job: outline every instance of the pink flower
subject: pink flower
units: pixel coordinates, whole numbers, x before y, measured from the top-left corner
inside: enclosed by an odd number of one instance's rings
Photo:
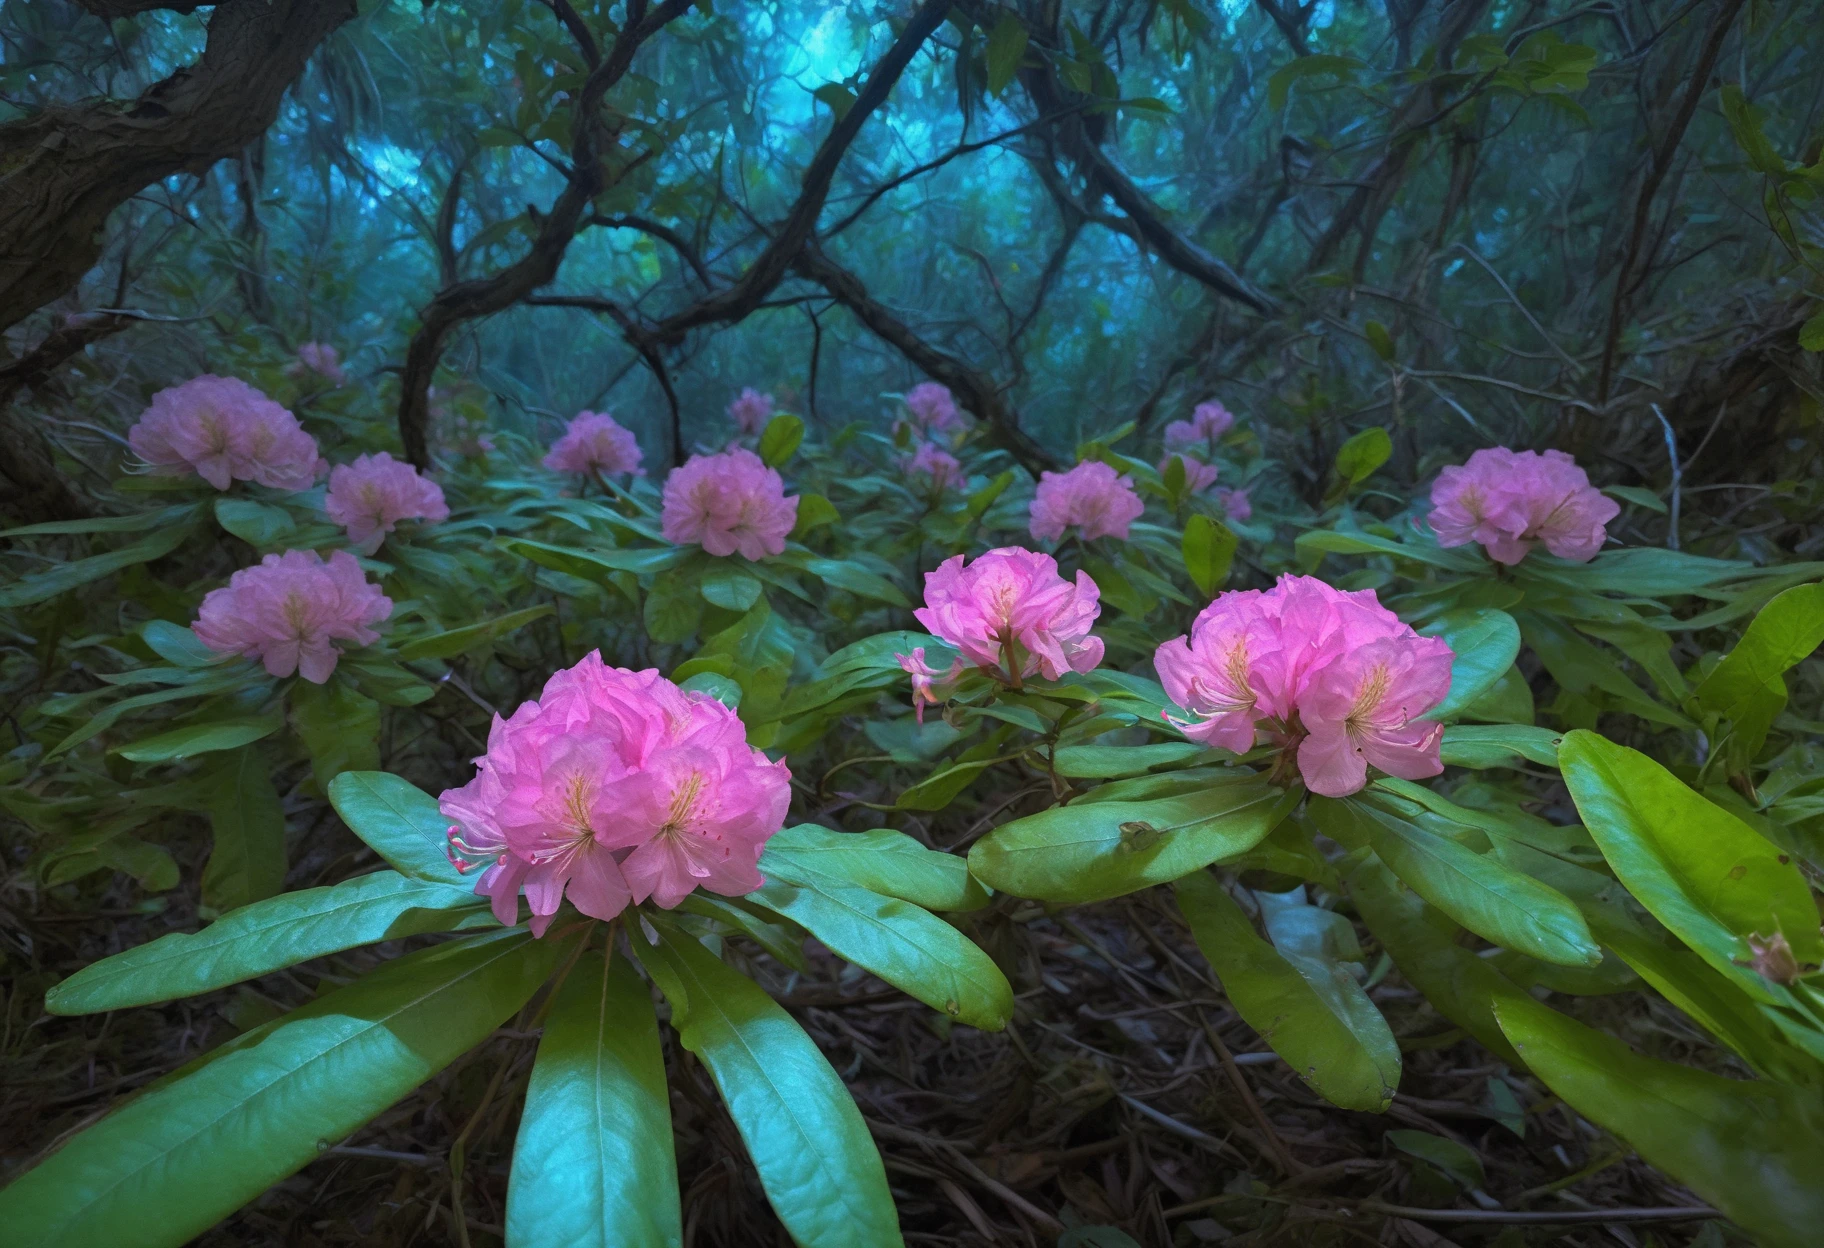
[[[895,653],[895,657],[900,667],[910,675],[913,690],[916,719],[922,725],[922,714],[926,705],[936,705],[948,699],[950,687],[964,670],[960,660],[954,660],[948,671],[940,671],[927,663],[925,647],[915,647],[910,656]]]
[[[1053,681],[1070,671],[1087,671],[1096,667],[1105,652],[1103,642],[1089,633],[1100,611],[1098,587],[1086,572],[1078,571],[1074,585],[1060,577],[1054,558],[1015,546],[991,550],[965,566],[965,556],[955,555],[926,576],[925,605],[913,614],[930,632],[958,650],[973,665],[1016,687],[1036,671]],[[900,666],[914,675],[915,693],[920,679],[935,676],[915,650],[916,668],[900,655]]]
[[[727,413],[744,436],[762,432],[773,416],[775,408],[773,395],[759,392],[751,388],[744,388],[739,396],[728,405]]]
[[[1226,517],[1238,521],[1245,522],[1253,515],[1249,492],[1245,489],[1218,489],[1215,493],[1216,502],[1223,508]]]
[[[640,672],[607,667],[594,651],[577,664],[550,677],[538,700],[525,702],[507,720],[496,716],[475,776],[467,785],[441,793],[439,806],[452,823],[448,833],[451,860],[464,872],[486,864],[474,891],[491,897],[494,913],[506,925],[519,921],[518,894],[525,889],[533,933],[542,937],[566,895],[582,915],[612,920],[629,904],[647,901],[672,909],[698,886],[723,895],[740,896],[763,885],[756,863],[766,840],[782,826],[790,800],[790,771],[747,744],[745,728],[733,711],[705,693],[684,691],[652,669]]]
[[[924,382],[914,387],[904,395],[903,401],[915,432],[924,435],[943,434],[961,431],[967,426],[956,405],[952,393],[947,387],[935,382]]]
[[[751,451],[737,447],[716,455],[696,455],[668,476],[663,487],[661,525],[664,538],[677,544],[697,543],[710,554],[724,556],[738,552],[750,561],[781,553],[796,520],[798,497],[785,497],[781,476]]]
[[[357,647],[373,644],[380,636],[371,626],[389,617],[393,604],[378,587],[366,581],[357,559],[346,551],[334,551],[326,561],[310,550],[266,555],[260,564],[233,573],[229,585],[207,593],[191,628],[209,649],[257,658],[273,676],[286,677],[295,671],[314,684],[325,684],[336,667],[340,652],[331,642],[346,641]]]
[[[904,467],[908,474],[926,478],[930,494],[940,494],[963,478],[961,463],[952,455],[934,443],[926,442],[920,445],[915,454],[906,461]]]
[[[353,463],[332,468],[324,507],[332,522],[344,526],[350,540],[363,555],[372,555],[401,519],[418,519],[434,523],[448,519],[449,513],[441,487],[421,476],[413,465],[395,460],[386,452],[356,457]]]
[[[1168,454],[1159,462],[1159,470],[1162,476],[1166,473],[1173,459],[1179,459],[1183,463],[1187,493],[1194,494],[1202,492],[1215,484],[1219,476],[1218,465],[1204,462],[1187,454]]]
[[[553,444],[543,463],[546,468],[556,472],[581,475],[593,473],[608,476],[623,473],[645,475],[640,467],[642,456],[636,437],[612,418],[611,414],[583,411],[570,421],[565,433]]]
[[[1432,488],[1430,522],[1441,546],[1453,547],[1479,541],[1492,559],[1507,565],[1517,564],[1541,541],[1553,555],[1582,563],[1594,558],[1606,540],[1606,523],[1619,514],[1620,506],[1591,486],[1586,474],[1567,453],[1552,449],[1541,453],[1486,447],[1473,453],[1465,465],[1443,468]]]
[[[1085,461],[1065,473],[1043,472],[1030,508],[1030,531],[1035,540],[1061,539],[1067,526],[1078,526],[1084,541],[1110,535],[1125,540],[1132,521],[1142,514],[1145,506],[1135,491],[1132,479],[1118,474],[1114,468],[1099,461]]]
[[[1213,456],[1218,440],[1233,426],[1234,418],[1220,402],[1213,400],[1196,405],[1191,421],[1178,421],[1168,424],[1163,434],[1167,454],[1197,450],[1206,458]]]
[[[1222,594],[1198,616],[1189,635],[1160,645],[1154,662],[1168,697],[1193,715],[1187,722],[1168,717],[1187,737],[1239,754],[1251,749],[1261,735],[1281,749],[1276,775],[1295,765],[1310,790],[1326,796],[1342,797],[1365,787],[1367,765],[1409,780],[1439,774],[1442,726],[1419,718],[1448,695],[1453,654],[1441,639],[1420,636],[1379,604],[1372,590],[1345,593],[1311,577],[1283,576],[1271,591],[1238,591]]]
[[[300,346],[297,351],[297,360],[285,369],[289,375],[300,376],[307,372],[315,373],[338,387],[346,383],[347,376],[339,361],[339,355],[335,347],[326,343],[310,342]]]
[[[326,467],[315,442],[291,412],[241,380],[205,374],[155,394],[150,405],[127,434],[132,449],[159,475],[179,475],[193,471],[219,490],[226,490],[234,480],[252,480],[275,489],[295,491],[308,488]]]

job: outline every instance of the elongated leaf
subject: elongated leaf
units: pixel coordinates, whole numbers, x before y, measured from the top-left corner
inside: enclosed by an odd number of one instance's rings
[[[1528,998],[1503,1000],[1495,1008],[1502,1028],[1533,1072],[1580,1115],[1626,1139],[1647,1161],[1679,1179],[1770,1248],[1803,1248],[1816,1243],[1817,1228],[1824,1223],[1824,1187],[1816,1179],[1824,1160],[1824,1099],[1816,1092],[1776,1083],[1739,1081],[1638,1055],[1618,1040],[1591,1029]]]
[[[1454,652],[1449,693],[1440,705],[1424,713],[1427,720],[1442,721],[1455,718],[1503,679],[1517,657],[1521,641],[1519,626],[1504,611],[1482,608],[1447,613],[1418,631],[1426,635],[1442,637]]]
[[[1401,542],[1366,533],[1319,530],[1300,534],[1293,544],[1302,565],[1314,569],[1328,553],[1355,555],[1385,554],[1462,572],[1476,572],[1482,561],[1476,556],[1457,549],[1446,550],[1428,542],[1413,541]]]
[[[833,587],[847,591],[861,597],[906,608],[911,605],[902,590],[884,577],[855,561],[834,559],[789,550],[777,561],[802,569]]]
[[[343,772],[327,787],[330,801],[347,826],[399,872],[412,877],[464,888],[471,887],[450,862],[445,851],[450,820],[441,813],[435,799],[401,778],[382,772]]]
[[[276,707],[272,713],[258,716],[233,718],[179,728],[118,747],[117,752],[127,759],[138,762],[170,761],[216,751],[235,749],[261,739],[279,730],[285,721]]]
[[[1259,844],[1288,808],[1288,795],[1253,776],[1244,776],[1208,783],[1194,792],[1148,800],[1103,800],[1058,807],[1002,825],[974,846],[968,858],[971,872],[996,890],[1046,901],[1076,903],[1120,896],[1154,884],[1169,882]]]
[[[132,711],[168,702],[208,696],[241,688],[260,678],[251,675],[243,661],[219,670],[181,673],[186,683],[126,698],[106,706],[49,751],[45,757],[54,758],[107,730]],[[55,714],[48,702],[43,709],[47,714]],[[83,694],[76,697],[86,699],[95,695]]]
[[[287,866],[284,813],[269,774],[269,766],[258,746],[250,744],[227,756],[211,771],[205,802],[213,833],[213,848],[203,874],[202,889],[205,902],[219,910],[231,910],[273,896],[283,889]]]
[[[1824,583],[1794,587],[1776,596],[1762,608],[1732,651],[1722,659],[1695,691],[1695,698],[1704,709],[1732,721],[1744,757],[1751,760],[1761,749],[1774,718],[1785,708],[1788,695],[1783,673],[1813,653],[1824,640]]]
[[[986,81],[989,94],[998,97],[1012,81],[1021,65],[1028,43],[1029,36],[1025,27],[1012,11],[1002,11],[993,29],[989,32],[986,48]]]
[[[673,546],[603,550],[553,545],[524,538],[501,542],[502,548],[520,555],[541,566],[600,583],[606,583],[609,573],[624,571],[638,574],[653,573],[669,569],[683,562],[689,553],[685,548]]]
[[[785,1228],[802,1248],[849,1248],[861,1244],[893,1248],[903,1244],[883,1165],[860,1113],[839,1076],[799,1025],[754,983],[717,960],[700,944],[666,923],[657,949],[639,952],[672,1005],[672,1024],[685,1048],[698,1056],[709,1070],[758,1170],[763,1188]]]
[[[186,668],[204,668],[228,661],[232,656],[214,651],[205,646],[190,628],[162,619],[154,619],[143,624],[138,631],[141,638],[154,652],[169,663]]]
[[[1156,767],[1186,762],[1203,756],[1208,761],[1219,757],[1200,744],[1189,742],[1166,742],[1142,746],[1067,746],[1056,749],[1053,762],[1057,773],[1068,778],[1118,778],[1142,774]]]
[[[326,789],[336,776],[346,771],[371,771],[379,766],[380,711],[378,703],[334,675],[323,686],[300,680],[292,686],[289,697],[291,722],[309,751],[313,774],[320,788]]]
[[[1225,992],[1247,1023],[1320,1095],[1344,1108],[1383,1113],[1389,1105],[1401,1074],[1399,1045],[1382,1015],[1347,971],[1333,960],[1282,951],[1259,936],[1242,910],[1210,873],[1201,870],[1174,882],[1174,892],[1199,948],[1220,977]]]
[[[507,1242],[517,1248],[676,1248],[682,1241],[680,1200],[664,1062],[649,988],[626,961],[586,952],[560,987],[539,1043],[514,1152],[507,1204]]]
[[[962,911],[978,909],[987,904],[988,894],[968,872],[966,859],[926,848],[908,835],[887,828],[848,833],[808,824],[785,828],[768,840],[758,864],[763,877],[801,884],[811,874],[834,877],[864,889],[901,899],[933,911]]]
[[[399,657],[406,661],[447,658],[462,654],[514,631],[551,613],[555,609],[549,604],[541,604],[469,625],[417,638],[399,647]]]
[[[1227,582],[1239,540],[1232,530],[1207,516],[1198,513],[1187,520],[1181,543],[1181,553],[1187,571],[1196,587],[1206,596],[1212,596]],[[1182,474],[1182,461],[1174,458]]]
[[[192,503],[126,515],[43,522],[0,531],[0,538],[14,538],[32,535],[63,535],[145,531],[149,529],[163,529],[192,519],[198,514],[198,507]]]
[[[836,877],[806,872],[797,885],[775,880],[750,896],[756,901],[804,927],[832,951],[946,1015],[984,1030],[1002,1030],[1012,1014],[1012,988],[993,961],[954,927],[915,905],[847,884]]]
[[[1493,943],[1550,963],[1569,966],[1594,966],[1601,962],[1601,951],[1575,903],[1556,890],[1504,865],[1496,856],[1479,853],[1439,833],[1408,820],[1372,801],[1313,799],[1313,814],[1327,831],[1353,818],[1357,830],[1387,866],[1420,896],[1466,928]],[[1328,810],[1339,803],[1347,813]]]
[[[762,432],[759,442],[759,453],[763,461],[768,467],[777,468],[788,461],[802,442],[805,432],[804,422],[798,417],[788,413],[782,413],[772,418]],[[850,103],[854,100],[851,94]]]
[[[116,550],[53,566],[43,571],[30,574],[0,589],[0,609],[13,608],[41,602],[129,567],[164,557],[188,539],[192,525],[178,522],[154,529],[147,537]]]
[[[1564,735],[1548,729],[1522,724],[1466,725],[1453,724],[1445,728],[1440,757],[1445,764],[1480,769],[1499,767],[1518,767],[1523,760],[1549,766],[1557,766],[1557,748]]]
[[[1783,933],[1800,963],[1824,961],[1824,939],[1819,935],[1818,913],[1803,875],[1787,856],[1731,814],[1700,796],[1651,758],[1580,729],[1567,735],[1559,753],[1565,781],[1587,828],[1617,876],[1640,903],[1706,961],[1759,1002],[1790,1005],[1790,995],[1752,970],[1748,936]]]
[[[517,930],[448,943],[404,957],[276,1021],[228,1042],[89,1128],[0,1193],[0,1221],[13,1248],[70,1248],[78,1244],[112,1248],[176,1248],[318,1156],[323,1141],[339,1141],[478,1042],[526,1002],[566,949],[560,940],[535,941]]]
[[[216,519],[225,531],[240,538],[261,551],[276,547],[295,531],[296,525],[290,513],[281,508],[246,499],[218,498],[213,506]]]
[[[371,943],[425,933],[496,925],[485,899],[452,887],[381,871],[335,885],[281,894],[234,910],[198,933],[174,933],[96,962],[56,985],[46,994],[46,1009],[53,1014],[78,1015],[142,1005],[195,995],[262,975],[314,958]]]

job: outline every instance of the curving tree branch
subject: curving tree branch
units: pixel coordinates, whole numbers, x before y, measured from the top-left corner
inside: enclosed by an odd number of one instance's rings
[[[123,330],[144,317],[131,313],[92,313],[66,319],[29,352],[0,367],[0,447],[0,513],[23,524],[83,518],[92,511],[57,470],[51,445],[37,429],[11,403],[19,391],[43,387],[63,364],[93,343]]]

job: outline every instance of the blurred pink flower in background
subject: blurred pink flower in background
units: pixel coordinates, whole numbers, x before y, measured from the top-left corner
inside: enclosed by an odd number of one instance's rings
[[[260,564],[233,573],[228,586],[207,593],[191,630],[211,650],[242,655],[261,661],[269,673],[280,678],[296,672],[315,685],[327,682],[341,655],[334,641],[352,642],[351,648],[369,645],[380,638],[372,626],[388,618],[393,604],[376,585],[367,582],[357,559],[346,551],[334,551],[326,561],[310,550],[266,555]]]
[[[1192,420],[1170,422],[1164,432],[1164,445],[1168,454],[1198,451],[1204,459],[1213,458],[1219,439],[1233,426],[1234,417],[1219,401],[1211,400],[1199,404],[1194,408]]]
[[[1132,479],[1118,474],[1112,466],[1098,461],[1086,461],[1062,474],[1043,471],[1030,510],[1030,532],[1036,540],[1060,540],[1069,526],[1078,526],[1085,541],[1108,535],[1126,540],[1131,523],[1144,512],[1144,504],[1135,491]]]
[[[1223,509],[1226,517],[1243,523],[1252,517],[1253,511],[1248,491],[1242,487],[1234,489],[1218,489],[1215,494],[1216,501]]]
[[[1206,463],[1187,454],[1166,454],[1159,464],[1159,470],[1162,476],[1166,473],[1172,460],[1180,459],[1184,466],[1186,490],[1190,494],[1200,493],[1214,485],[1219,477],[1219,470],[1216,464]]]
[[[1443,468],[1432,488],[1429,522],[1442,547],[1453,547],[1475,542],[1482,544],[1491,558],[1506,565],[1518,564],[1536,544],[1543,543],[1552,555],[1585,563],[1597,555],[1606,539],[1606,524],[1620,513],[1620,505],[1591,486],[1587,476],[1570,455],[1554,449],[1541,453],[1486,447],[1473,453],[1464,465]]]
[[[339,353],[333,345],[317,342],[308,342],[297,348],[297,360],[287,366],[286,371],[289,375],[300,376],[307,372],[317,374],[338,387],[346,383],[347,376],[339,361]]]
[[[739,396],[729,404],[726,412],[745,436],[762,432],[774,415],[775,401],[771,394],[759,392],[751,388],[744,388]]]
[[[661,525],[665,540],[680,544],[699,544],[711,555],[725,556],[737,552],[751,561],[782,553],[796,520],[798,497],[785,497],[781,476],[751,451],[737,447],[716,455],[696,455],[668,476],[663,487]]]
[[[275,489],[295,491],[308,488],[326,467],[315,442],[290,411],[243,381],[206,374],[156,393],[147,409],[127,433],[130,446],[158,475],[181,475],[193,471],[218,490],[227,490],[234,480],[250,480]]]
[[[931,493],[940,494],[951,486],[961,481],[963,476],[960,462],[951,454],[933,443],[925,442],[918,447],[917,452],[905,462],[905,470],[912,476],[925,478]]]
[[[945,434],[962,431],[967,425],[958,409],[951,391],[937,382],[924,382],[914,387],[904,395],[903,401],[913,430],[921,435]]]
[[[790,771],[747,744],[745,726],[734,712],[706,693],[684,691],[652,669],[639,672],[607,667],[595,651],[551,677],[537,700],[525,702],[507,719],[496,716],[474,778],[466,786],[442,792],[439,808],[453,822],[448,831],[450,859],[464,872],[485,866],[474,891],[489,898],[501,923],[517,923],[522,886],[531,910],[531,931],[542,936],[566,895],[581,914],[604,920],[645,899],[672,909],[697,887],[728,896],[742,895],[764,884],[756,864],[766,840],[782,827],[790,800]]]
[[[1344,593],[1315,578],[1287,575],[1271,590],[1222,593],[1198,616],[1189,635],[1168,641],[1157,650],[1154,664],[1169,698],[1194,716],[1189,721],[1167,718],[1189,738],[1239,754],[1251,749],[1260,735],[1280,746],[1282,766],[1292,759],[1308,788],[1327,797],[1342,797],[1365,787],[1368,764],[1391,775],[1414,780],[1439,774],[1442,726],[1419,718],[1447,697],[1453,653],[1443,640],[1419,635],[1380,604],[1372,590]]]
[[[642,454],[635,434],[620,425],[610,414],[582,411],[570,421],[565,433],[554,443],[543,461],[545,468],[562,473],[584,475],[593,473],[605,477],[623,473],[645,475],[641,467]]]
[[[1079,570],[1074,584],[1063,580],[1053,557],[1014,546],[992,550],[967,563],[963,555],[954,556],[926,575],[925,604],[913,614],[933,634],[953,647],[971,664],[1016,687],[1036,671],[1053,681],[1070,671],[1089,671],[1100,663],[1105,645],[1089,633],[1100,612],[1099,590],[1088,574]],[[915,650],[916,668],[899,655],[900,666],[914,675],[915,692],[919,679],[937,677]]]
[[[364,555],[372,555],[402,519],[417,519],[437,524],[450,515],[440,486],[420,475],[413,465],[395,460],[388,452],[359,456],[350,464],[334,466],[330,473],[325,509],[332,522],[343,526],[356,549]]]

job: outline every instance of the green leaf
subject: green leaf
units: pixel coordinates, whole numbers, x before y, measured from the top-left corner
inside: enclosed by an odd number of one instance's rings
[[[989,757],[962,760],[943,766],[920,782],[901,792],[896,803],[897,810],[936,811],[945,809],[981,771],[1001,760]]]
[[[373,771],[379,767],[380,712],[378,702],[360,693],[344,681],[333,676],[330,681],[320,686],[301,679],[293,684],[289,695],[291,723],[308,750],[316,783],[325,790],[336,776],[347,771]]]
[[[824,494],[806,493],[800,495],[795,523],[790,536],[794,539],[798,539],[820,527],[841,522],[842,516]]]
[[[213,833],[213,848],[201,880],[203,901],[220,911],[228,911],[270,897],[282,890],[287,869],[284,814],[277,791],[269,777],[269,765],[257,745],[243,747],[218,762],[208,775],[205,802]]]
[[[746,612],[758,601],[763,591],[763,584],[756,578],[734,566],[716,566],[706,572],[699,583],[699,591],[704,599],[711,604],[731,611]]]
[[[1371,348],[1382,361],[1392,364],[1397,354],[1393,338],[1386,326],[1375,320],[1368,320],[1364,326],[1364,335]]]
[[[835,876],[800,870],[797,884],[775,879],[750,896],[760,904],[801,925],[833,952],[944,1014],[966,1024],[990,1031],[1003,1030],[1013,1011],[1012,987],[992,960],[954,927],[913,904],[854,886]]]
[[[231,718],[179,728],[118,747],[115,752],[134,762],[157,762],[177,760],[205,753],[238,748],[264,738],[279,730],[284,724],[282,712],[275,708],[272,712],[257,716]]]
[[[464,890],[381,871],[331,886],[284,893],[234,910],[198,933],[173,933],[92,964],[51,988],[46,995],[46,1011],[62,1015],[87,1014],[183,998],[250,979],[317,957],[376,942],[426,933],[495,925],[486,900]]]
[[[789,550],[774,561],[806,571],[829,585],[872,600],[909,608],[911,604],[901,589],[886,578],[855,561],[822,557],[806,551]]]
[[[851,90],[839,83],[826,83],[815,89],[812,93],[815,99],[830,106],[838,123],[844,118],[856,101],[856,96]]]
[[[1802,349],[1812,352],[1824,352],[1824,311],[1819,311],[1808,318],[1801,326],[1798,339]]]
[[[965,511],[971,522],[979,521],[989,508],[1013,482],[1015,474],[1011,469],[999,474],[981,489],[971,494],[967,499]]]
[[[1564,735],[1546,728],[1516,724],[1478,725],[1453,725],[1446,726],[1440,754],[1445,765],[1482,769],[1501,767],[1517,767],[1523,759],[1553,768],[1557,766],[1557,749]]]
[[[1313,54],[1297,58],[1274,72],[1268,81],[1268,102],[1270,110],[1277,112],[1286,106],[1292,85],[1304,79],[1321,73],[1351,82],[1364,63],[1351,56],[1323,54]]]
[[[1060,806],[1002,825],[972,847],[969,858],[970,871],[995,890],[1051,902],[1078,903],[1120,896],[1151,885],[1170,882],[1258,844],[1284,814],[1289,796],[1254,776],[1238,775],[1181,795],[1145,800],[1108,799]]]
[[[835,877],[854,885],[935,911],[965,911],[986,906],[989,896],[969,873],[963,857],[929,849],[907,835],[887,828],[856,832],[837,832],[815,825],[803,824],[783,829],[767,841],[758,866],[764,877],[799,884],[815,876]]]
[[[447,943],[400,958],[282,1018],[220,1046],[78,1135],[0,1193],[0,1221],[15,1248],[59,1248],[87,1244],[121,1248],[177,1248],[320,1155],[324,1141],[338,1142],[471,1048],[524,1004],[567,950],[562,940],[535,941],[518,930]]]
[[[449,658],[466,653],[552,613],[555,608],[550,604],[541,604],[476,623],[416,638],[399,646],[398,657],[406,661]]]
[[[1494,684],[1472,703],[1462,708],[1462,718],[1480,722],[1505,725],[1532,726],[1536,718],[1536,709],[1530,686],[1518,667],[1510,667]]]
[[[1799,962],[1815,965],[1824,959],[1824,943],[1810,890],[1797,865],[1743,822],[1695,792],[1652,759],[1586,730],[1569,732],[1559,750],[1560,770],[1585,825],[1616,875],[1637,900],[1708,963],[1759,1002],[1787,1004],[1790,995],[1752,970],[1748,936],[1784,934]]]
[[[732,678],[713,671],[701,671],[681,681],[679,687],[687,692],[698,691],[707,693],[731,709],[738,709],[744,696],[743,687]]]
[[[214,505],[214,513],[218,522],[225,531],[247,542],[261,552],[280,545],[297,527],[290,513],[281,508],[246,499],[218,498]]]
[[[777,468],[787,462],[797,450],[804,438],[805,428],[803,422],[799,417],[789,414],[780,414],[772,418],[761,435],[759,443],[759,452],[763,461],[768,467]]]
[[[1186,570],[1199,590],[1207,596],[1212,596],[1227,582],[1239,539],[1227,526],[1205,515],[1195,514],[1187,521],[1181,543],[1181,548]]]
[[[233,656],[211,650],[201,642],[190,628],[162,619],[154,619],[143,624],[138,631],[141,638],[157,655],[166,661],[180,667],[195,669],[213,666],[230,660]]]
[[[127,568],[163,557],[188,540],[193,526],[183,521],[154,529],[148,536],[119,549],[73,561],[54,564],[45,570],[27,575],[0,589],[0,609],[23,607],[44,601]]]
[[[1433,1165],[1468,1190],[1479,1190],[1486,1185],[1486,1175],[1479,1156],[1465,1146],[1451,1139],[1428,1132],[1412,1130],[1394,1130],[1386,1133],[1384,1138],[1398,1150]]]
[[[628,963],[590,950],[571,970],[557,993],[539,1043],[514,1150],[507,1200],[507,1241],[519,1245],[563,1245],[567,1248],[672,1248],[681,1243],[681,1206],[664,1062],[650,990]]]
[[[1338,449],[1334,464],[1334,471],[1337,481],[1346,489],[1360,484],[1387,462],[1393,450],[1390,437],[1383,427],[1371,426],[1350,437]]]
[[[154,511],[139,512],[126,515],[97,517],[32,524],[0,531],[0,538],[14,538],[37,535],[72,535],[144,531],[151,529],[162,529],[192,521],[197,516],[199,508],[192,504],[183,504]]]
[[[785,1228],[800,1248],[849,1248],[859,1244],[903,1248],[897,1216],[878,1151],[846,1086],[802,1028],[757,985],[717,960],[703,946],[666,923],[657,949],[638,951],[672,1006],[672,1023],[684,1048],[698,1056],[709,1070],[758,1170],[762,1186]]]
[[[645,599],[642,610],[642,620],[651,639],[664,645],[680,642],[692,635],[701,623],[703,611],[703,600],[697,586],[697,578],[675,569],[657,576]]]
[[[1057,774],[1069,778],[1109,779],[1141,775],[1154,768],[1184,762],[1206,756],[1208,762],[1220,757],[1201,744],[1190,742],[1166,742],[1141,746],[1104,746],[1088,745],[1059,747],[1054,751],[1053,763]]]
[[[1503,611],[1483,608],[1448,612],[1419,630],[1423,635],[1441,637],[1453,651],[1450,690],[1442,703],[1423,714],[1427,720],[1442,721],[1455,717],[1495,686],[1511,668],[1518,654],[1521,642],[1520,630],[1513,618]]]
[[[1638,487],[1620,486],[1604,486],[1601,492],[1659,514],[1668,514],[1669,510],[1665,502],[1653,491]]]
[[[1568,966],[1595,966],[1601,961],[1601,951],[1576,905],[1559,891],[1508,867],[1493,855],[1481,854],[1444,835],[1394,814],[1375,801],[1356,799],[1313,799],[1313,814],[1328,833],[1354,822],[1354,841],[1365,840],[1401,880],[1432,905],[1487,941],[1550,963]]]
[[[1783,673],[1811,655],[1824,641],[1824,582],[1792,588],[1777,595],[1761,609],[1734,648],[1716,666],[1693,693],[1698,703],[1706,710],[1732,722],[1743,757],[1750,760],[1759,753],[1772,722],[1787,705],[1788,692]]]
[[[462,888],[473,887],[451,863],[446,853],[446,836],[451,821],[439,811],[437,800],[401,778],[384,772],[343,772],[330,783],[327,792],[332,805],[347,826],[389,864],[404,875]]]
[[[1210,873],[1198,870],[1174,883],[1175,896],[1200,950],[1220,977],[1225,993],[1246,1022],[1320,1095],[1343,1108],[1383,1113],[1390,1104],[1402,1071],[1399,1045],[1383,1017],[1346,969],[1313,950],[1289,953],[1260,938],[1244,912]]]
[[[1802,1248],[1815,1243],[1817,1226],[1824,1224],[1824,1187],[1815,1180],[1824,1155],[1824,1103],[1817,1092],[1769,1082],[1747,1082],[1637,1055],[1622,1043],[1526,998],[1504,1000],[1495,1008],[1502,1028],[1533,1072],[1579,1115],[1627,1140],[1645,1160],[1684,1183],[1769,1248]]]
[[[994,28],[989,32],[986,45],[986,76],[987,90],[991,96],[999,97],[1013,80],[1021,65],[1028,45],[1029,35],[1024,25],[1012,11],[1002,10]]]
[[[526,558],[535,564],[600,584],[610,584],[609,575],[616,572],[630,572],[641,575],[665,571],[685,561],[691,551],[683,547],[639,547],[624,549],[585,549],[556,545],[524,539],[501,542],[502,548]]]

